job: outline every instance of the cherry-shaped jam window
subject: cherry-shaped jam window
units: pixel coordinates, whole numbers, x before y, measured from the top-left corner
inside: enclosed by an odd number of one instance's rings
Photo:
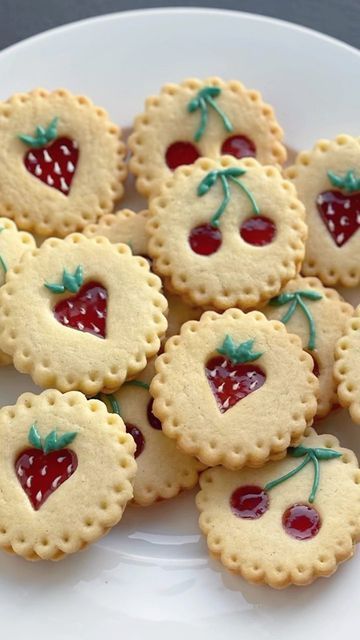
[[[350,170],[343,176],[337,175],[331,171],[327,173],[331,185],[338,188],[324,191],[319,194],[316,199],[316,203],[317,209],[328,231],[337,247],[341,247],[348,242],[360,226],[360,178],[357,178],[354,170]]]
[[[245,397],[261,388],[266,380],[266,373],[258,366],[253,364],[253,361],[261,357],[262,353],[252,351],[254,341],[252,340],[236,345],[230,335],[226,337],[221,347],[217,350],[220,355],[213,356],[207,362],[205,368],[205,373],[211,389],[221,413],[225,413]]]
[[[125,425],[127,433],[131,435],[135,442],[136,446],[134,457],[137,458],[143,452],[145,445],[145,440],[143,435],[141,431],[137,426],[130,423],[126,423]]]
[[[166,151],[165,158],[167,166],[170,170],[174,170],[178,167],[184,165],[189,165],[194,163],[200,156],[200,154],[197,148],[193,143],[184,141],[176,141],[169,146]]]
[[[267,217],[261,215],[258,215],[245,219],[240,228],[240,236],[245,242],[252,245],[261,247],[269,244],[274,240],[276,233],[276,226],[274,222]]]
[[[62,325],[82,332],[89,333],[97,337],[105,339],[106,335],[107,302],[108,296],[106,288],[98,282],[93,281],[83,284],[83,271],[80,264],[72,275],[64,269],[62,282],[60,284],[56,283],[45,283],[45,286],[53,293],[58,294],[68,291],[74,294],[59,301],[55,306],[53,312],[56,319]]]
[[[202,224],[192,229],[189,236],[189,243],[192,250],[199,255],[208,256],[218,251],[222,243],[222,235],[220,230],[210,224]]]
[[[147,406],[147,417],[148,421],[152,428],[156,430],[162,430],[162,425],[159,419],[154,415],[153,410],[153,399],[150,399]]]
[[[230,498],[230,504],[233,514],[238,517],[245,519],[258,519],[269,509],[269,498],[267,492],[262,488],[256,485],[243,485],[245,486],[238,487],[232,494]]]
[[[32,447],[24,450],[15,461],[15,473],[34,510],[38,511],[48,498],[54,492],[76,472],[78,461],[76,453],[67,447],[75,438],[77,434],[73,432],[64,433],[61,437],[55,430],[48,434],[43,442],[36,425],[30,427],[28,439]]]
[[[231,155],[238,159],[246,157],[256,157],[256,147],[254,143],[251,139],[244,135],[237,134],[227,138],[223,143],[221,149],[221,155]]]
[[[54,118],[47,128],[40,126],[37,127],[34,136],[24,135],[19,135],[20,140],[30,147],[24,157],[24,165],[29,173],[41,181],[49,187],[56,189],[66,196],[69,195],[71,186],[75,173],[79,157],[79,151],[77,142],[67,137],[58,137],[57,130],[58,118]]]
[[[305,504],[294,504],[285,511],[282,518],[283,527],[288,535],[298,540],[307,540],[311,539],[317,535],[321,526],[321,520],[318,511],[312,506]]]

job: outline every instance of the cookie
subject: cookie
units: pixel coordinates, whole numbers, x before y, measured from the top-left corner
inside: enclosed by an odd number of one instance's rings
[[[306,254],[303,266],[303,274],[311,276],[316,275],[327,285],[341,284],[350,288],[360,283],[360,269],[358,257],[360,249],[360,235],[358,231],[360,224],[360,137],[356,138],[346,135],[340,135],[334,140],[319,140],[312,151],[300,153],[294,165],[285,170],[285,177],[293,182],[306,209],[309,234],[306,246]]]
[[[127,377],[132,377],[144,368],[148,359],[157,353],[167,325],[164,313],[167,308],[167,302],[160,292],[161,282],[149,269],[146,259],[133,256],[126,244],[112,244],[104,237],[89,239],[80,234],[72,234],[64,240],[50,238],[38,249],[25,253],[22,260],[7,274],[7,282],[0,290],[0,348],[13,357],[15,367],[21,372],[30,374],[35,382],[44,387],[54,387],[62,391],[76,389],[92,396],[104,388],[110,391],[118,388]]]
[[[98,222],[87,226],[83,231],[84,235],[91,238],[99,235],[104,236],[114,243],[122,242],[128,245],[131,249],[133,254],[147,257],[148,235],[146,228],[146,223],[148,219],[148,211],[146,210],[136,213],[128,209],[118,211],[114,214],[107,214],[101,217]]]
[[[196,457],[209,467],[221,464],[230,469],[238,469],[246,465],[255,467],[263,465],[268,459],[284,455],[288,446],[297,444],[316,413],[318,382],[312,371],[312,357],[302,350],[300,338],[287,332],[283,323],[268,320],[258,310],[246,314],[236,309],[230,309],[221,315],[210,311],[204,313],[199,321],[191,321],[183,325],[180,336],[174,336],[167,341],[164,354],[158,357],[155,364],[157,373],[149,388],[154,399],[153,412],[161,422],[165,435],[174,439],[181,450]]]
[[[219,78],[212,77],[204,80],[189,79],[179,84],[168,84],[163,87],[159,96],[148,97],[144,113],[136,118],[133,132],[128,141],[132,154],[130,161],[130,170],[137,176],[136,187],[140,193],[146,196],[156,193],[162,181],[167,179],[178,166],[191,164],[201,156],[218,159],[221,155],[230,155],[239,159],[247,156],[256,157],[262,164],[282,164],[286,158],[286,150],[282,144],[283,132],[276,120],[272,107],[264,103],[259,92],[247,89],[238,81],[225,82]]]
[[[0,218],[0,286],[4,285],[6,274],[9,268],[14,266],[19,260],[24,252],[28,250],[36,247],[34,238],[27,232],[19,231],[14,223],[10,220],[6,218]],[[0,366],[11,364],[11,358],[5,353],[0,350]]]
[[[316,435],[314,429],[309,429],[301,445],[289,451],[287,457],[280,461],[270,463],[259,470],[246,469],[232,472],[220,467],[205,471],[200,478],[201,490],[197,497],[197,505],[200,511],[200,526],[207,539],[209,549],[227,568],[253,583],[264,583],[276,588],[282,588],[291,584],[306,585],[321,576],[328,576],[335,572],[339,563],[352,557],[355,543],[360,540],[360,473],[355,455],[352,451],[340,447],[337,439],[330,435]]]
[[[80,392],[61,393],[55,390],[49,390],[37,395],[26,393],[19,398],[15,406],[8,406],[0,409],[0,547],[30,560],[56,560],[82,549],[102,536],[121,519],[124,508],[133,495],[132,484],[136,469],[134,457],[135,446],[132,438],[126,434],[124,424],[119,416],[109,414],[103,403],[95,400],[88,401]]]
[[[314,373],[318,377],[320,385],[317,412],[317,417],[323,417],[328,414],[337,402],[336,383],[333,376],[334,358],[334,352],[336,343],[343,333],[346,322],[353,314],[353,307],[344,301],[334,289],[325,288],[319,279],[299,276],[297,278],[289,282],[280,295],[271,300],[269,305],[262,309],[263,313],[270,319],[281,320],[286,326],[289,332],[297,334],[301,339],[303,348],[310,353],[314,361]]]
[[[190,320],[199,320],[202,314],[202,310],[189,305],[182,301],[180,297],[166,291],[166,296],[168,303],[168,313],[167,317],[168,325],[164,340],[180,333],[182,325]]]
[[[63,89],[50,92],[43,89],[37,89],[29,93],[16,94],[7,101],[0,103],[0,215],[14,219],[19,228],[33,231],[44,236],[57,235],[62,237],[74,231],[80,230],[88,223],[95,222],[98,217],[112,210],[115,202],[123,195],[126,174],[125,157],[125,146],[121,139],[121,130],[110,121],[104,109],[94,106],[88,98],[74,95]]]
[[[150,234],[149,251],[154,270],[165,279],[165,284],[195,306],[215,308],[221,310],[236,306],[247,309],[265,304],[267,300],[279,293],[281,288],[299,272],[304,255],[304,245],[306,237],[305,212],[291,183],[283,179],[275,167],[264,167],[252,158],[239,161],[227,155],[217,161],[203,158],[190,167],[180,167],[163,186],[159,196],[150,200],[150,218],[147,227]]]
[[[360,424],[360,389],[359,378],[360,368],[359,364],[360,348],[360,340],[359,336],[360,326],[360,305],[354,310],[354,316],[347,323],[342,336],[338,341],[336,346],[334,374],[338,384],[338,397],[342,406],[349,408],[350,414],[352,419],[356,424]]]
[[[155,417],[152,411],[153,402],[149,392],[149,384],[154,374],[154,365],[152,361],[138,378],[127,382],[116,392],[107,396],[101,393],[101,399],[114,411],[120,415],[125,423],[126,431],[133,437],[136,444],[135,456],[137,463],[137,472],[134,485],[134,493],[133,502],[140,506],[148,506],[158,501],[175,497],[180,491],[191,488],[197,484],[199,471],[205,468],[199,461],[181,452],[176,446],[175,442],[166,437],[163,433],[160,421]]]

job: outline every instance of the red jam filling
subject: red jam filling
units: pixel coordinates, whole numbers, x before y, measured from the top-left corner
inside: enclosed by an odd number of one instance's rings
[[[182,165],[186,165],[193,164],[200,156],[200,155],[195,145],[190,142],[178,141],[173,143],[167,148],[165,156],[166,162],[169,169],[174,170],[178,167]]]
[[[231,511],[238,517],[246,519],[256,519],[262,516],[269,509],[269,498],[267,492],[259,486],[253,485],[246,485],[237,488],[232,494],[230,500]]]
[[[319,532],[321,525],[320,517],[319,514],[314,507],[304,504],[294,504],[284,512],[282,520],[283,527],[288,535],[298,540],[305,540],[313,538]]]
[[[240,234],[243,240],[251,245],[260,246],[266,245],[272,242],[276,233],[276,225],[268,218],[263,216],[257,215],[245,220],[242,224],[240,230]]]
[[[317,196],[316,203],[318,211],[333,240],[338,247],[342,247],[352,236],[358,229],[360,225],[360,192],[343,194],[340,190],[329,190],[321,193]]]
[[[19,455],[15,463],[15,469],[16,475],[34,510],[39,510],[49,496],[67,480],[71,477],[77,468],[78,462],[75,452],[67,448],[51,452],[46,454],[41,450],[34,448],[29,448]]]
[[[153,399],[150,399],[147,406],[147,417],[148,421],[151,426],[152,427],[157,430],[162,430],[162,425],[159,419],[154,415],[152,410],[153,406]]]
[[[222,236],[221,231],[210,224],[203,224],[192,229],[189,236],[189,243],[192,250],[197,254],[207,256],[213,254],[220,248],[222,241]]]
[[[266,379],[265,374],[260,367],[251,363],[242,363],[236,364],[232,363],[230,359],[225,356],[215,356],[208,361],[205,368],[205,372],[212,391],[222,414],[248,395],[259,389],[264,383]]]
[[[142,433],[138,427],[137,426],[130,423],[126,423],[125,425],[126,429],[126,432],[130,434],[133,438],[135,442],[136,446],[134,457],[136,458],[141,454],[144,449],[145,445],[145,440]]]
[[[63,325],[80,331],[89,333],[98,337],[105,338],[106,332],[107,300],[107,291],[103,286],[96,282],[90,282],[81,287],[77,294],[69,298],[64,299],[57,303],[54,309],[54,315],[57,321]]]
[[[43,182],[48,186],[56,189],[65,195],[69,194],[72,181],[74,177],[79,155],[77,143],[67,137],[63,137],[57,139],[46,147],[29,149],[24,158],[24,163],[27,170],[34,176]]]
[[[320,374],[320,370],[318,361],[315,354],[313,352],[309,351],[306,352],[312,357],[313,363],[313,372],[315,376],[319,378]]]
[[[222,155],[231,155],[239,159],[246,157],[256,157],[256,147],[252,140],[246,136],[242,135],[233,135],[225,140],[222,146],[221,151]]]

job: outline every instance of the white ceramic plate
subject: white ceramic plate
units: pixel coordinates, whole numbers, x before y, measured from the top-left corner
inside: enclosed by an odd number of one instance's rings
[[[1,553],[0,560],[0,591],[1,637],[63,640],[132,638],[153,640],[214,639],[227,637],[286,640],[304,640],[308,638],[336,638],[358,633],[360,555],[340,568],[337,574],[329,580],[321,579],[311,586],[278,592],[266,587],[251,586],[224,571],[219,564],[208,558],[205,543],[199,532],[193,494],[183,494],[173,501],[149,509],[129,508],[121,524],[100,542],[86,551],[59,563],[30,563]],[[218,75],[242,80],[247,86],[260,89],[266,100],[274,105],[289,146],[296,149],[309,148],[318,137],[330,137],[342,132],[359,135],[360,91],[360,55],[355,49],[311,31],[279,21],[247,14],[205,10],[167,9],[111,15],[82,22],[49,32],[15,46],[0,54],[0,98],[41,85],[50,88],[64,86],[75,92],[87,94],[108,109],[113,119],[124,126],[129,126],[135,114],[141,111],[145,97],[156,92],[165,81],[180,81],[187,76]],[[0,371],[0,405],[11,404],[22,391],[36,389],[30,380],[9,367]],[[319,429],[341,435],[343,443],[360,452],[360,429],[352,424],[343,410],[320,424]],[[350,294],[355,302],[359,293],[354,291]]]

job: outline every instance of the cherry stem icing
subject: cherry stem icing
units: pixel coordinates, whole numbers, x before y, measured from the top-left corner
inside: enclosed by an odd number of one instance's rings
[[[253,338],[237,345],[236,344],[233,339],[230,335],[226,335],[225,339],[221,347],[216,351],[219,353],[226,356],[235,364],[251,362],[259,358],[264,354],[261,352],[256,352],[252,351],[253,345],[255,341]]]
[[[230,167],[223,170],[212,170],[205,176],[198,186],[197,191],[197,195],[200,197],[208,193],[218,180],[219,178],[223,191],[223,199],[220,205],[212,217],[210,222],[213,227],[217,228],[221,217],[226,209],[231,199],[231,194],[229,182],[230,181],[237,185],[245,194],[250,201],[255,216],[260,214],[260,210],[253,195],[243,182],[237,178],[245,174],[246,170],[239,167]]]
[[[194,135],[194,140],[198,142],[205,132],[208,121],[208,107],[211,107],[220,117],[227,132],[233,132],[233,125],[229,119],[216,103],[214,99],[220,95],[221,89],[218,87],[207,86],[200,90],[199,90],[195,97],[188,103],[187,108],[188,112],[191,113],[200,109],[200,124]]]
[[[287,324],[295,312],[297,307],[299,306],[308,321],[309,327],[309,333],[308,350],[315,350],[316,336],[316,329],[314,320],[310,310],[304,301],[303,298],[313,301],[319,300],[323,298],[322,294],[316,291],[307,290],[303,291],[299,290],[300,291],[286,292],[281,294],[270,301],[270,304],[274,306],[281,306],[285,304],[291,303],[288,309],[280,321]]]
[[[24,135],[26,134],[21,134],[17,137],[27,145],[33,148],[40,148],[44,146],[58,137],[57,127],[59,118],[55,116],[46,129],[40,125],[36,127],[35,134],[34,136]]]
[[[341,453],[331,449],[323,448],[312,448],[301,445],[297,447],[289,449],[290,455],[297,458],[300,457],[305,456],[304,460],[296,467],[286,474],[274,480],[269,482],[265,485],[264,490],[268,491],[294,476],[306,466],[310,462],[312,462],[314,467],[314,478],[309,499],[310,504],[314,502],[320,481],[320,468],[319,461],[326,461],[332,459],[342,457]]]
[[[83,274],[83,267],[79,264],[72,275],[65,269],[64,269],[61,283],[45,283],[44,286],[54,293],[63,293],[66,291],[73,293],[77,293],[81,287],[83,283],[84,279]]]
[[[28,440],[31,445],[35,448],[42,450],[46,454],[52,451],[61,450],[73,441],[78,434],[75,432],[69,432],[65,433],[61,436],[58,436],[56,429],[52,431],[46,436],[43,442],[38,429],[36,423],[33,423],[29,429]]]
[[[326,173],[332,185],[339,188],[348,193],[354,192],[360,190],[360,178],[357,178],[356,175],[355,170],[348,170],[344,176],[337,175],[331,170]]]
[[[111,408],[111,412],[118,414],[121,418],[122,416],[120,404],[116,397],[112,393],[108,394],[101,392],[94,397],[103,402],[107,407],[107,399]],[[138,387],[143,389],[149,392],[149,385],[146,383],[139,380],[133,379],[135,380],[126,381],[124,384]]]

